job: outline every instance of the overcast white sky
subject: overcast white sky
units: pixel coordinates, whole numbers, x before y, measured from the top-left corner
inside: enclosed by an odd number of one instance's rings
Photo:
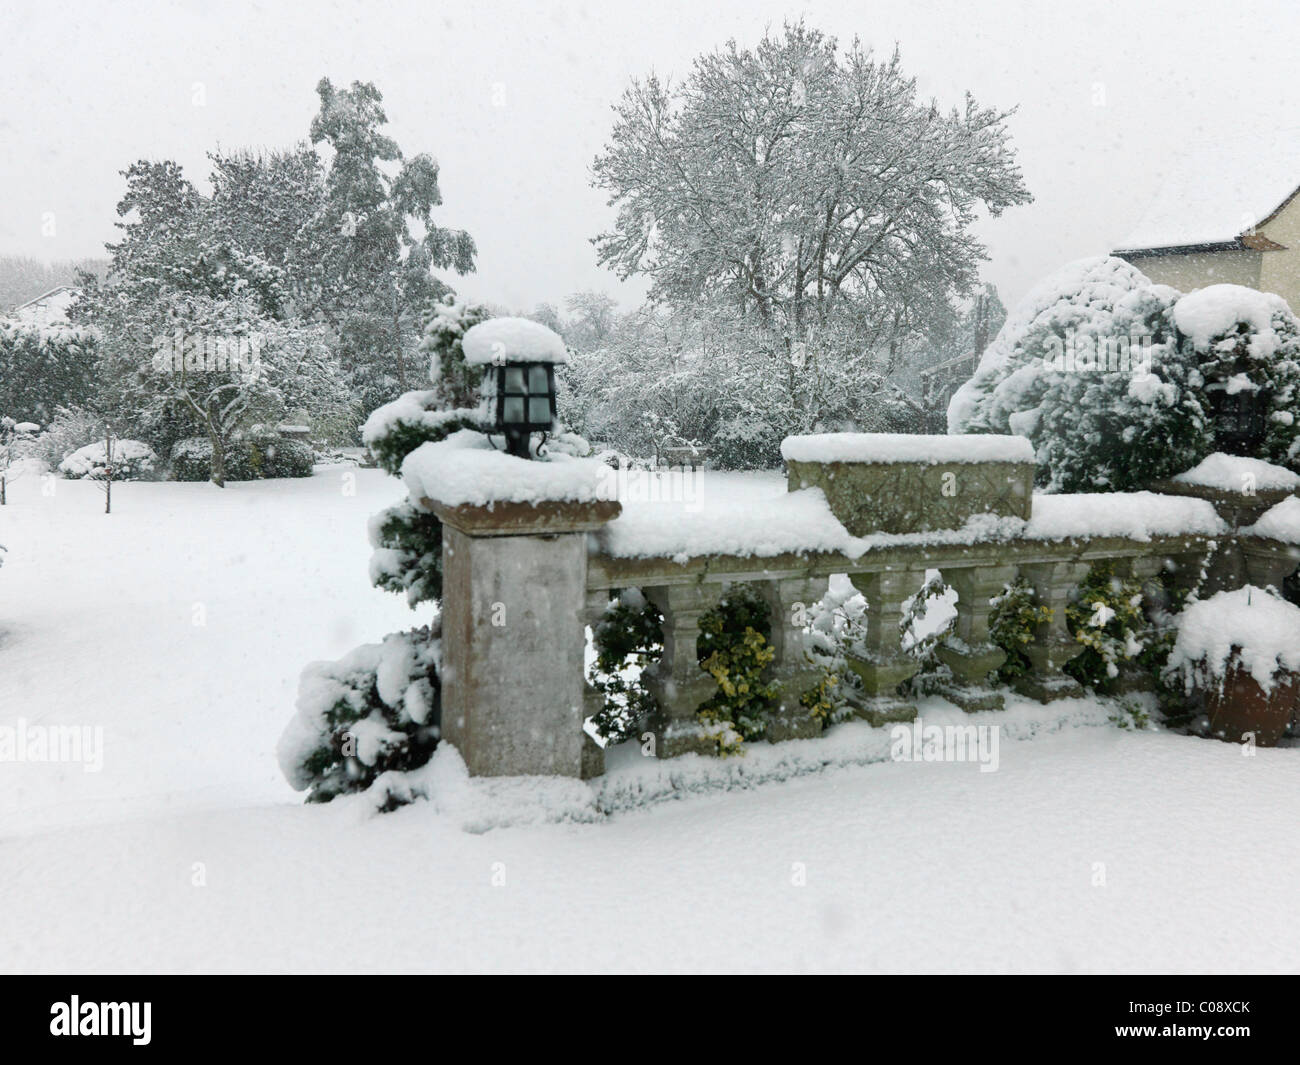
[[[610,107],[634,73],[686,74],[692,57],[733,37],[750,44],[786,17],[799,17],[845,40],[855,35],[882,51],[900,44],[904,63],[926,93],[950,105],[968,88],[982,105],[1019,108],[1010,125],[1034,202],[980,226],[991,256],[984,272],[1010,302],[1057,264],[1116,246],[1134,225],[1183,148],[1295,123],[1300,6],[1291,2],[1074,3],[937,0],[791,2],[787,0],[611,0],[589,3],[506,0],[399,2],[62,2],[6,0],[0,20],[0,251],[56,259],[102,254],[123,187],[119,172],[137,157],[175,158],[194,181],[204,178],[209,147],[278,146],[304,139],[317,105],[317,79],[374,81],[383,93],[392,135],[407,154],[431,151],[442,163],[443,223],[469,229],[479,244],[478,274],[452,283],[471,295],[523,309],[586,288],[608,289],[630,305],[640,292],[597,267],[589,238],[609,224],[603,196],[589,187],[589,167],[611,127]],[[55,236],[41,233],[45,213],[54,213]]]

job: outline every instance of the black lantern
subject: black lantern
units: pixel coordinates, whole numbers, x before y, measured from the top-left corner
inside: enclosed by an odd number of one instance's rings
[[[1216,450],[1228,454],[1243,456],[1258,455],[1267,431],[1267,414],[1271,399],[1267,391],[1251,385],[1230,391],[1226,382],[1217,382],[1207,387],[1213,421],[1214,445]]]
[[[508,453],[528,459],[530,434],[534,432],[550,432],[556,417],[556,400],[554,369],[552,363],[534,362],[508,362],[504,364],[486,366],[480,389],[480,419],[484,431],[504,435]]]
[[[530,435],[535,432],[550,433],[556,420],[555,365],[565,363],[569,354],[561,337],[544,325],[528,319],[505,317],[479,322],[464,333],[462,345],[466,363],[484,368],[479,393],[479,420],[482,433],[504,436],[507,453],[520,458],[530,458]]]

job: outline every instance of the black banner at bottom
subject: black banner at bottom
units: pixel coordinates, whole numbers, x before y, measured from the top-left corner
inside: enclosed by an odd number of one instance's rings
[[[644,1030],[658,1046],[686,1048],[698,1040],[702,1021],[713,1014],[715,1031],[704,1045],[729,1054],[757,1039],[774,1052],[773,1035],[792,1048],[821,1046],[829,1025],[861,1024],[861,1037],[887,1033],[904,1048],[913,1039],[930,1054],[937,1048],[1068,1049],[1205,1045],[1226,1052],[1294,1047],[1300,984],[1292,977],[1183,976],[1117,977],[856,977],[843,989],[786,986],[773,991],[678,987],[671,992],[610,987],[611,974],[602,974],[600,986],[530,989],[509,994],[478,986],[479,1003],[473,1005],[467,976],[457,988],[432,976],[46,976],[5,978],[0,999],[0,1023],[7,1060],[17,1051],[128,1051],[132,1053],[233,1050],[280,1045],[294,1053],[385,1055],[413,1041],[453,1036],[458,1021],[473,1019],[462,1036],[487,1041],[486,1052],[556,1050],[569,1028],[574,1050],[623,1031]],[[745,1001],[769,1005],[750,1013]],[[859,1004],[846,1015],[848,1000]]]

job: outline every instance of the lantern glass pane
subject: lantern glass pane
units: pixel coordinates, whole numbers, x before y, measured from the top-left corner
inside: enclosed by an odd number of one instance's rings
[[[546,395],[549,391],[547,377],[547,368],[543,365],[534,365],[529,368],[529,380],[528,391],[535,395]]]
[[[506,366],[505,371],[505,390],[509,393],[521,393],[526,392],[524,366]]]
[[[531,396],[528,402],[529,410],[529,422],[533,424],[549,423],[551,419],[549,396]]]
[[[478,414],[481,424],[490,425],[495,422],[496,410],[497,387],[496,368],[490,366],[482,377],[479,388]]]
[[[525,412],[525,399],[521,396],[511,396],[507,395],[504,400],[502,419],[505,424],[523,424]]]

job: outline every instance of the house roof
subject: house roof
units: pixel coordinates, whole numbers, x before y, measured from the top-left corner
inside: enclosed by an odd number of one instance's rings
[[[68,321],[67,309],[81,292],[79,288],[64,285],[56,287],[31,300],[16,307],[9,318],[28,324],[47,325]]]
[[[1184,151],[1176,161],[1138,224],[1115,250],[1116,254],[1139,254],[1143,252],[1182,252],[1244,248],[1255,250],[1281,250],[1283,246],[1253,231],[1273,218],[1300,190],[1300,128],[1250,130],[1231,143],[1214,137]]]

